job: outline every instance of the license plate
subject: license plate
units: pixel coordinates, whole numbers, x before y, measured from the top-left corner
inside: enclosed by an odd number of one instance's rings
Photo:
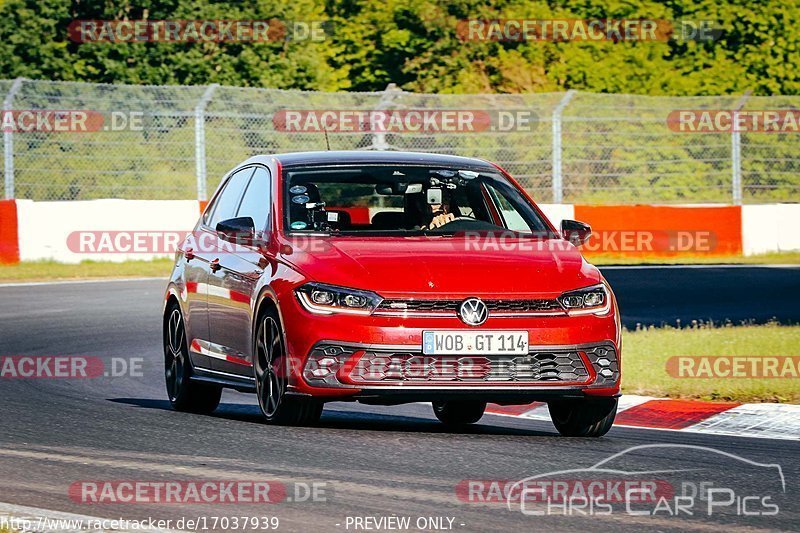
[[[423,354],[428,355],[528,355],[528,331],[423,331]]]

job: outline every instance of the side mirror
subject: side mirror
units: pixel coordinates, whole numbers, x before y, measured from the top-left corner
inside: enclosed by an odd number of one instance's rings
[[[253,245],[258,244],[258,240],[256,234],[254,222],[251,217],[239,217],[220,221],[217,225],[215,229],[222,239],[234,243],[242,245]]]
[[[561,229],[562,237],[570,242],[575,246],[579,246],[585,243],[591,236],[591,228],[589,225],[579,221],[571,220],[562,220],[561,225]]]

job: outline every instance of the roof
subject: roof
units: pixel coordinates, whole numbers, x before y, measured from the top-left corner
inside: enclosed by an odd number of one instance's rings
[[[309,165],[387,164],[428,165],[448,167],[468,167],[495,171],[496,169],[492,164],[481,159],[431,153],[388,151],[354,151],[321,151],[288,153],[254,157],[252,162],[261,162],[265,158],[275,158],[284,166]]]

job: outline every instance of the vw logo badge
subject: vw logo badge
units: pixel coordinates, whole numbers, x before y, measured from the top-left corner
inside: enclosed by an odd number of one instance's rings
[[[466,324],[472,326],[478,326],[484,323],[488,317],[488,310],[484,302],[478,298],[473,297],[465,300],[459,306],[458,311],[460,319]]]

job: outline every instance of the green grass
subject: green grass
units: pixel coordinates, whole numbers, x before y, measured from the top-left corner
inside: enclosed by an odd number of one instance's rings
[[[775,324],[734,326],[730,325],[717,326],[705,324],[695,324],[688,328],[654,328],[623,332],[623,393],[678,398],[692,398],[716,401],[773,402],[800,403],[800,389],[797,378],[766,378],[758,379],[736,378],[679,378],[670,376],[666,369],[666,362],[671,356],[692,355],[767,356],[771,355],[800,356],[800,326],[783,326]]]
[[[755,265],[762,264],[800,264],[800,252],[774,252],[772,253],[749,256],[717,257],[683,255],[674,257],[634,257],[611,254],[587,254],[587,260],[591,263],[599,266],[610,265],[635,265],[658,264],[751,264]]]
[[[49,261],[24,262],[14,265],[0,265],[0,282],[15,282],[53,280],[73,280],[100,278],[160,277],[168,277],[174,263],[173,259],[158,259],[150,261],[131,261],[119,263],[105,262],[85,261],[78,264],[66,264]]]

